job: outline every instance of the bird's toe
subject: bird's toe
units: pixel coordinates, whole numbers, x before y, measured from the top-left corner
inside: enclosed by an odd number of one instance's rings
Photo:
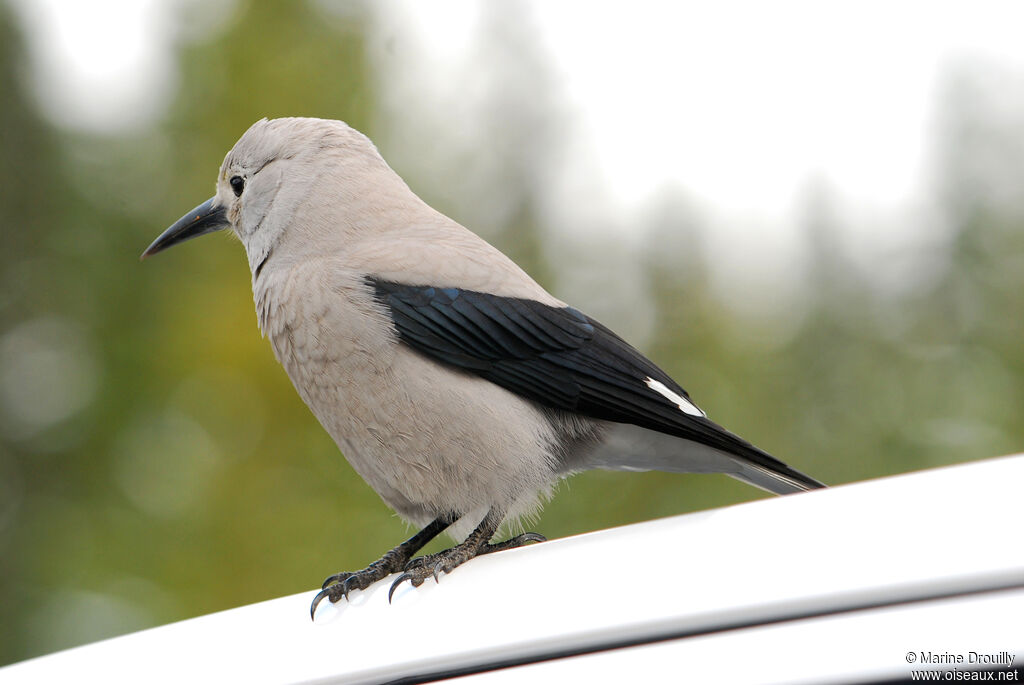
[[[342,573],[337,573],[330,576],[325,579],[322,585],[322,590],[326,590],[330,586],[336,584],[343,583],[354,575],[352,572],[340,572]]]

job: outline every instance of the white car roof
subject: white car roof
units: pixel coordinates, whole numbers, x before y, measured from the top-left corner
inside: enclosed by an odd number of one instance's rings
[[[793,668],[770,677],[763,663],[748,669],[762,678],[738,678],[733,682],[825,682],[858,666],[866,675],[907,674],[909,652],[1011,651],[1024,660],[1024,634],[1018,619],[1024,609],[1024,547],[1020,540],[1024,456],[1017,455],[759,501],[571,537],[474,559],[450,575],[416,588],[403,584],[388,605],[389,578],[335,606],[324,601],[313,623],[307,611],[315,590],[156,628],[0,668],[0,683],[77,682],[91,678],[110,683],[214,682],[287,683],[422,681],[445,675],[482,673],[480,682],[496,682],[543,667],[574,672],[589,661],[597,674],[614,672],[640,651],[649,667],[660,651],[683,681],[713,682],[694,675],[702,654],[719,654],[727,638],[756,654],[787,655]],[[849,643],[858,629],[874,647],[873,657]],[[961,629],[939,632],[940,616],[959,617]],[[833,663],[832,674],[805,667]],[[995,611],[985,603],[995,597],[1005,609]],[[542,662],[501,672],[496,668]]]

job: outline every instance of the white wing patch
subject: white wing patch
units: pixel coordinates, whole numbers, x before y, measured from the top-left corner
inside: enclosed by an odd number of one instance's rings
[[[693,416],[706,417],[706,414],[692,402],[673,391],[662,383],[647,376],[645,382],[648,387],[678,406],[679,409],[685,413]]]

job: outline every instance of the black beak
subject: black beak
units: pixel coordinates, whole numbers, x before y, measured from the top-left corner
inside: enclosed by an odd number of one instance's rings
[[[142,254],[140,259],[144,259],[174,245],[202,235],[223,229],[229,226],[224,207],[214,205],[216,198],[211,198],[195,208],[177,221],[162,233]]]

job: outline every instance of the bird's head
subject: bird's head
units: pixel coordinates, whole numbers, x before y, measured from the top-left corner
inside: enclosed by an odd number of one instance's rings
[[[296,214],[311,194],[330,192],[334,204],[358,203],[360,178],[380,169],[392,173],[367,137],[339,121],[308,118],[283,118],[274,120],[262,119],[251,126],[226,155],[219,172],[215,195],[186,214],[161,234],[142,254],[143,259],[177,244],[205,234],[229,228],[239,237],[246,248],[254,274],[292,224]],[[318,224],[327,231],[331,222],[310,216],[303,224],[306,231],[315,231]],[[351,179],[348,184],[338,179]]]

